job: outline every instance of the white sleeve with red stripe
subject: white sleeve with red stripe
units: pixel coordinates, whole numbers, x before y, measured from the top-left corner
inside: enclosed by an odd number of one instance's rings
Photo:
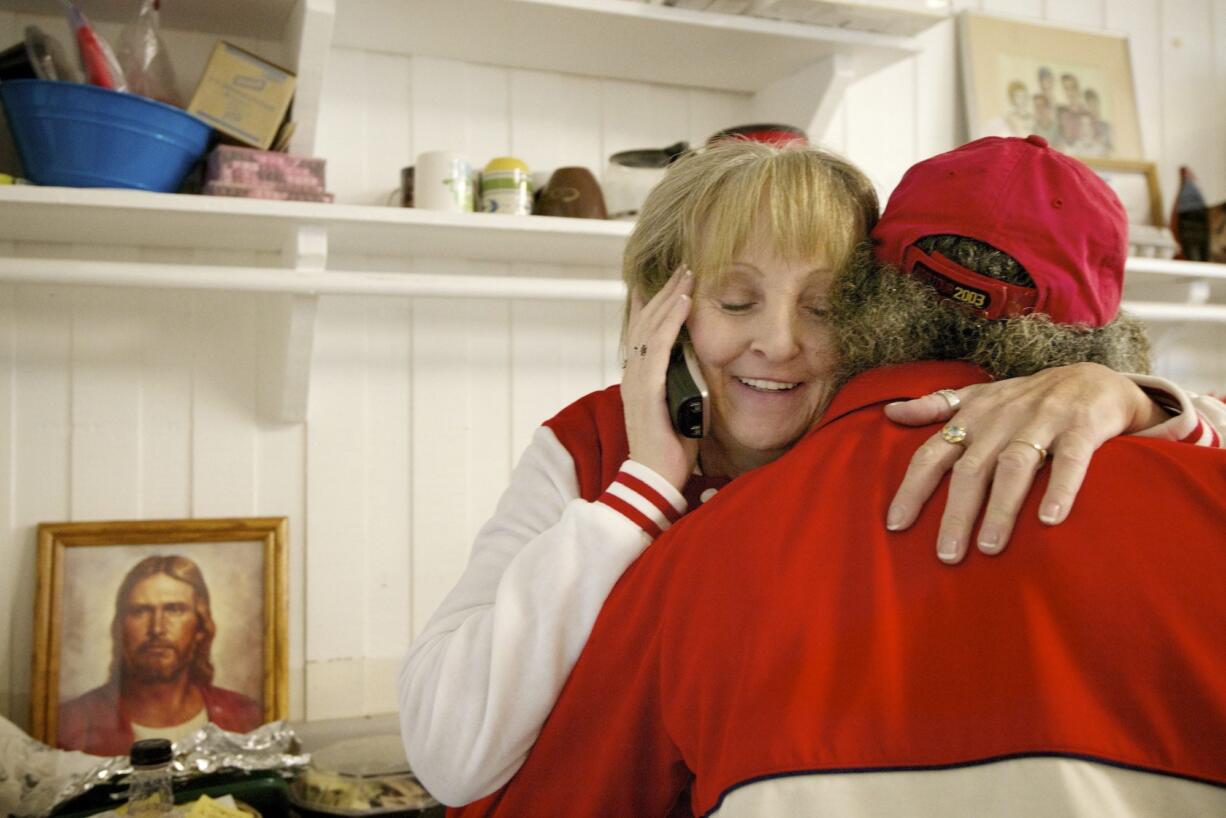
[[[1169,380],[1153,376],[1127,374],[1139,386],[1161,407],[1171,413],[1178,413],[1165,422],[1135,434],[1150,437],[1211,447],[1226,447],[1226,404],[1216,398],[1187,392]]]
[[[665,530],[683,514],[686,508],[686,502],[683,496],[665,479],[648,467],[628,459],[623,463],[615,480],[597,500],[617,511],[634,523],[653,539]]]
[[[519,769],[590,634],[591,627],[613,585],[656,535],[686,510],[685,498],[661,476],[641,465],[627,460],[613,485],[595,503],[580,499],[573,459],[550,429],[541,427],[519,462],[491,520],[479,531],[463,575],[411,646],[398,678],[401,726],[410,765],[431,794],[448,805],[469,803],[501,787]]]

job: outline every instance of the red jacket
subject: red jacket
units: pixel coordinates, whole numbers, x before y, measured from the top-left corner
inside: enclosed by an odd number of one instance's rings
[[[129,718],[120,696],[117,684],[111,681],[61,705],[59,713],[56,746],[102,756],[126,755],[134,740]],[[259,704],[249,697],[238,692],[210,685],[199,686],[209,721],[226,730],[242,733],[248,732],[263,723],[263,714]]]
[[[934,431],[891,425],[879,411],[883,403],[982,380],[982,374],[965,364],[927,363],[879,370],[857,377],[841,391],[816,430],[776,463],[738,479],[659,538],[623,576],[605,604],[585,650],[523,768],[502,791],[452,814],[467,816],[660,816],[690,787],[689,805],[695,814],[863,816],[889,814],[957,816],[1007,814],[1226,815],[1226,452],[1138,438],[1112,440],[1099,451],[1069,520],[1053,528],[1037,522],[1037,504],[1051,468],[1045,468],[1025,505],[1008,549],[996,558],[973,552],[956,568],[939,564],[933,550],[945,495],[941,489],[909,532],[886,532],[884,512],[916,446]]]

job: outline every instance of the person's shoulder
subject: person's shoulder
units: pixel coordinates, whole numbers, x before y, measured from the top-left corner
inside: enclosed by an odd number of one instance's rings
[[[263,723],[263,712],[259,704],[252,698],[240,692],[215,686],[209,685],[201,689],[210,721],[225,729],[238,732],[246,732]]]
[[[118,698],[116,688],[110,684],[104,684],[62,703],[59,708],[59,717],[62,722],[74,716],[85,714],[100,707],[112,711],[117,705]]]
[[[577,449],[586,449],[594,441],[604,441],[603,448],[619,449],[616,444],[625,439],[625,421],[619,385],[614,385],[602,390],[590,393],[570,404],[543,424],[552,431],[565,448],[574,455]]]
[[[591,392],[568,405],[543,424],[553,429],[578,427],[589,428],[598,427],[614,416],[618,423],[623,423],[623,407],[619,385],[613,385],[604,389]]]
[[[100,733],[103,725],[114,721],[119,708],[117,691],[113,684],[105,684],[59,704],[57,720],[57,746],[99,754],[103,752],[90,744],[96,739],[95,733]]]
[[[614,479],[620,466],[629,455],[629,450],[620,387],[616,385],[586,395],[568,406],[542,425],[550,430],[572,459],[579,482],[580,494],[585,500],[594,501]]]

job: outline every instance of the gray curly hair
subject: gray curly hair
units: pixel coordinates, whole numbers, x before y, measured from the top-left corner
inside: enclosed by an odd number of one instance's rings
[[[1100,328],[1056,323],[1043,313],[996,320],[983,319],[964,308],[942,300],[929,284],[901,273],[894,267],[876,263],[867,244],[860,246],[857,257],[837,279],[831,293],[832,318],[844,358],[839,375],[841,383],[855,374],[878,366],[922,360],[963,360],[973,362],[998,379],[1032,374],[1046,368],[1081,362],[1095,362],[1119,371],[1145,373],[1149,371],[1149,344],[1142,323],[1122,312],[1110,323]],[[936,251],[967,268],[1020,286],[1034,286],[1026,270],[1011,257],[988,244],[964,236],[928,236],[916,243],[928,252]]]

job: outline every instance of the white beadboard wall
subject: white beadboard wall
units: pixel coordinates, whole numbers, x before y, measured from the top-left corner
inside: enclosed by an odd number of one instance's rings
[[[286,515],[290,518],[291,708],[293,718],[324,719],[393,710],[395,670],[402,651],[459,574],[473,534],[492,509],[515,459],[538,424],[575,397],[617,380],[618,306],[520,301],[326,297],[320,302],[307,423],[273,424],[258,413],[264,317],[272,304],[252,295],[0,285],[0,618],[0,713],[25,725],[29,704],[35,529],[40,521],[221,516]],[[401,168],[426,149],[458,149],[479,162],[504,153],[523,157],[534,169],[576,164],[599,170],[614,150],[705,139],[707,134],[747,119],[748,99],[740,95],[337,48],[330,53],[318,145],[339,201],[379,205],[391,197]],[[1226,0],[981,0],[960,7],[1131,33],[1147,155],[1159,160],[1168,205],[1179,164],[1192,164],[1210,201],[1226,199]],[[885,196],[911,163],[962,141],[954,25],[947,21],[922,35],[923,53],[852,85],[826,134],[813,135],[865,167]],[[1194,389],[1226,389],[1226,330],[1216,324],[1158,330],[1158,368]],[[505,265],[417,259],[396,265],[431,272],[504,273]],[[0,43],[14,42],[26,19],[0,10]],[[0,244],[0,255],[23,255],[33,248]],[[197,254],[200,261],[244,263],[242,258]],[[116,257],[113,251],[81,246],[79,255]]]

